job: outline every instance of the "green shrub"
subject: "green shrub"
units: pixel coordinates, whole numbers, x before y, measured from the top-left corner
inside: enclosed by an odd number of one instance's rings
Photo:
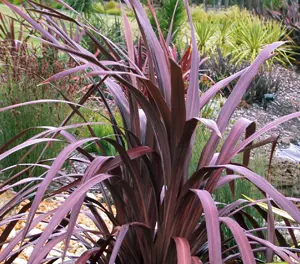
[[[1,146],[26,129],[33,128],[29,130],[15,142],[13,146],[18,144],[43,131],[43,129],[33,127],[42,126],[58,126],[65,116],[67,108],[61,104],[49,104],[38,104],[31,106],[26,106],[20,109],[0,113],[0,122],[1,126],[0,135],[0,146]],[[18,103],[27,102],[28,100],[47,99],[58,99],[58,92],[47,86],[37,88],[38,80],[25,78],[17,82],[2,83],[0,87],[0,100],[2,103],[2,107]],[[45,160],[55,157],[61,149],[63,145],[56,143],[50,145],[50,146],[40,158],[40,155],[45,145],[39,145],[23,159],[21,163],[26,164],[36,163],[38,159]],[[6,168],[15,164],[18,159],[19,162],[26,153],[26,149],[15,153],[12,155],[1,161],[0,170]],[[40,177],[46,170],[40,167],[35,167],[35,168],[27,171],[27,173],[23,174],[22,178],[31,177]],[[10,176],[23,169],[27,166],[22,166],[19,168],[14,168],[6,171],[0,175],[0,180],[7,180]],[[49,164],[47,162],[43,164]]]
[[[257,17],[252,16],[247,19],[235,23],[230,33],[230,42],[231,46],[228,52],[232,54],[232,58],[234,62],[239,63],[246,61],[253,62],[256,57],[261,50],[267,45],[280,40],[285,40],[287,32],[286,28],[279,23],[272,21],[265,21],[261,20]],[[276,56],[270,61],[277,61],[283,64],[289,63],[294,59],[290,56],[293,52],[292,42],[290,42],[283,46],[278,50],[278,56]]]
[[[299,1],[295,0],[290,0],[292,1],[285,1],[283,2],[283,6],[279,11],[279,13],[277,9],[276,11],[269,10],[267,18],[269,19],[270,17],[275,20],[278,21],[284,25],[290,30],[292,31],[290,36],[293,40],[294,41],[296,46],[299,47],[300,45],[300,12],[296,10],[300,10],[300,5]],[[299,51],[296,55],[295,53],[294,56],[297,61],[296,65],[299,65],[300,57]]]
[[[253,62],[253,61],[261,50],[267,45],[277,41],[285,40],[289,40],[289,41],[278,50],[278,55],[268,62],[269,65],[275,62],[278,62],[284,65],[290,64],[295,59],[291,56],[296,52],[294,41],[293,43],[288,36],[290,32],[280,23],[268,20],[264,20],[251,14],[251,13],[245,10],[241,11],[238,7],[233,7],[225,11],[212,11],[206,12],[201,8],[197,8],[193,9],[192,15],[195,25],[198,41],[199,50],[203,53],[201,54],[210,55],[216,52],[217,48],[221,49],[222,53],[225,55],[230,55],[233,63],[242,64],[246,62]]]
[[[13,4],[15,5],[19,5],[24,1],[22,0],[13,0]]]
[[[87,17],[89,17],[93,11],[93,7],[94,1],[92,0],[66,0],[67,4],[69,5],[75,10],[80,13],[82,13]]]
[[[133,10],[129,9],[125,9],[125,10],[127,17],[134,17],[135,15]]]
[[[113,9],[117,9],[118,8],[118,4],[114,1],[110,1],[105,4],[105,8],[106,10]]]
[[[62,4],[55,1],[54,1],[51,6],[52,8],[57,9],[62,9],[64,6]]]
[[[184,5],[183,1],[171,0],[163,0],[165,1],[161,1],[161,5],[160,6],[156,8],[156,16],[161,30],[164,37],[166,38],[169,32],[170,27],[172,19],[173,19],[173,23],[171,35],[173,41],[175,44],[177,36],[182,35],[181,32],[184,27],[186,23],[186,14]],[[150,21],[154,29],[157,31],[156,26],[156,24],[150,11],[149,15],[150,17]],[[175,13],[174,13],[175,7],[176,9]],[[174,18],[173,17],[174,14]]]
[[[106,14],[110,15],[119,16],[121,15],[121,10],[117,8],[112,8],[114,9],[108,9],[106,10]]]
[[[96,3],[95,3],[93,7],[94,11],[100,14],[104,14],[105,13],[105,9],[102,3],[100,2]]]
[[[114,131],[110,122],[107,118],[101,114],[101,111],[97,112],[93,111],[83,111],[83,113],[85,117],[88,122],[102,122],[106,124],[97,125],[93,126],[94,132],[96,136],[100,138],[108,137],[113,137],[114,133]],[[113,156],[116,155],[116,152],[112,145],[105,141],[101,141],[101,147],[98,145],[94,143],[90,144],[86,144],[85,149],[87,151],[91,153],[96,153],[99,155],[109,156]],[[79,138],[86,138],[90,136],[91,136],[89,131],[85,126],[84,128],[78,129],[74,132]],[[121,127],[122,125],[122,120],[120,114],[116,113],[114,115],[118,125]]]
[[[207,19],[208,15],[208,13],[202,8],[204,7],[198,6],[191,8],[191,12],[192,18],[194,23],[199,22],[203,20]]]
[[[94,14],[89,17],[89,21],[94,27],[100,31],[107,37],[112,41],[119,44],[123,43],[123,39],[121,33],[121,20],[119,17],[115,17],[113,20],[107,18],[109,17],[101,15],[95,14]],[[84,35],[82,39],[82,44],[85,48],[94,53],[97,51],[97,47],[92,39],[86,35]],[[101,43],[103,43],[103,38],[102,40],[100,36],[96,35],[95,34],[95,38]]]
[[[206,74],[208,76],[214,81],[212,82],[209,78],[205,81],[205,75],[202,79],[202,81],[200,84],[200,89],[204,91],[208,90],[212,86],[214,82],[218,82],[243,69],[245,67],[250,65],[248,63],[241,65],[231,64],[232,58],[230,54],[226,56],[222,54],[221,50],[219,48],[218,51],[210,56],[210,59],[205,62],[203,66],[207,71]],[[251,82],[249,91],[245,94],[244,99],[248,104],[254,103],[264,103],[264,94],[272,94],[276,93],[279,87],[279,82],[278,77],[273,76],[270,68],[264,67]],[[236,81],[232,81],[226,88],[221,91],[222,95],[228,96],[231,92],[233,88],[236,84]]]
[[[217,39],[216,34],[217,28],[215,24],[212,21],[208,20],[204,20],[195,24],[195,28],[197,36],[198,44],[198,48],[202,55],[211,54],[216,47]]]

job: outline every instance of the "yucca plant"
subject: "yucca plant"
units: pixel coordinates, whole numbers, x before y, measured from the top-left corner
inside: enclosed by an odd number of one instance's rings
[[[282,1],[283,7],[282,9],[278,10],[268,9],[268,17],[270,17],[274,19],[279,21],[284,25],[290,30],[292,30],[292,32],[291,36],[293,40],[299,48],[300,40],[300,12],[299,14],[300,5],[299,1],[293,0],[291,1]],[[299,55],[298,53],[295,57],[297,58],[298,64],[299,62]]]
[[[94,1],[92,0],[70,0],[66,1],[73,9],[80,13],[82,13],[88,17],[93,11],[93,7]]]
[[[290,56],[296,52],[293,49],[293,41],[288,38],[289,31],[284,26],[279,23],[274,22],[270,21],[266,21],[262,20],[257,17],[249,16],[248,18],[235,24],[230,34],[231,36],[231,40],[230,42],[232,46],[228,51],[233,55],[233,59],[236,63],[240,63],[244,61],[248,61],[253,62],[261,50],[267,45],[279,40],[285,40],[288,42],[286,44],[281,46],[277,51],[279,54],[269,61],[272,62],[277,61],[284,65],[290,64],[294,59]]]
[[[214,22],[207,19],[208,20],[203,20],[195,24],[195,28],[197,36],[198,48],[202,55],[209,53],[211,53],[216,47],[217,42],[216,33],[218,32],[218,28]]]
[[[221,81],[200,96],[198,74],[200,62],[195,35],[187,0],[185,4],[190,23],[192,44],[191,65],[186,77],[162,38],[158,39],[140,2],[136,0],[129,1],[138,22],[145,50],[142,55],[135,49],[130,25],[125,14],[123,16],[127,48],[126,52],[97,32],[81,23],[51,9],[41,10],[37,4],[30,3],[44,16],[44,20],[35,21],[20,9],[2,0],[8,6],[40,32],[43,42],[69,54],[80,65],[55,75],[43,83],[48,83],[76,72],[85,70],[89,80],[94,81],[85,96],[76,104],[66,100],[73,110],[59,127],[46,127],[44,131],[14,148],[9,148],[10,142],[0,149],[0,160],[21,149],[43,143],[56,143],[55,137],[59,134],[65,138],[67,145],[47,169],[47,173],[39,178],[35,185],[26,186],[0,210],[0,225],[5,227],[0,237],[0,262],[11,263],[25,248],[34,246],[28,263],[53,263],[59,259],[64,263],[130,263],[134,264],[191,263],[256,263],[263,261],[271,262],[277,256],[288,263],[300,260],[293,230],[298,228],[292,226],[288,218],[300,223],[300,214],[294,203],[298,199],[286,198],[262,177],[247,168],[251,149],[274,141],[274,137],[256,141],[261,135],[283,122],[300,116],[298,112],[275,120],[255,132],[255,123],[244,118],[239,119],[227,134],[225,132],[234,111],[260,67],[283,42],[276,42],[264,48],[251,66]],[[99,92],[106,107],[115,132],[115,139],[93,137],[78,139],[66,131],[77,126],[89,126],[93,134],[92,123],[66,125],[74,114],[81,115],[80,108],[95,91]],[[238,179],[248,180],[265,198],[252,203],[245,199],[240,199],[228,204],[220,204],[211,197],[218,188],[232,183]],[[99,51],[108,58],[102,61],[80,46],[61,30],[56,19],[67,19],[83,28],[88,35],[98,43],[94,33],[105,39],[105,44],[98,44]],[[202,111],[219,90],[238,77],[239,80],[221,110],[216,121],[201,118]],[[198,124],[210,130],[210,136],[203,149],[196,169],[189,175],[188,171],[195,139],[195,131]],[[98,142],[104,140],[109,142],[120,155],[113,157],[91,156],[80,147],[88,142]],[[98,88],[103,85],[112,94],[123,120],[123,127],[117,126],[112,111]],[[59,207],[47,213],[37,211],[40,202],[47,197],[55,197],[62,193],[66,198]],[[87,164],[87,168],[84,173],[69,173],[63,169],[66,162],[76,162]],[[84,245],[86,250],[80,257],[66,253],[71,240]],[[95,224],[94,228],[87,228],[76,224],[80,212],[85,214]],[[275,225],[273,210],[280,208],[285,211],[285,225]],[[244,209],[254,206],[267,224],[263,227]],[[8,235],[20,219],[26,219],[26,226],[8,242]],[[95,185],[104,196],[105,205],[86,193]],[[48,188],[50,183],[66,177],[69,183],[56,190]],[[49,254],[61,240],[66,243],[60,257]],[[31,230],[40,222],[48,223],[45,232],[31,235]],[[14,184],[22,184],[18,181],[18,174],[1,186],[1,193]],[[280,232],[287,228],[296,246],[292,248]],[[232,164],[232,160],[239,152],[244,155],[243,164]],[[26,200],[17,215],[7,216],[22,200]],[[0,113],[20,107],[25,104],[18,104],[0,109]],[[109,218],[113,227],[109,228],[103,218],[103,214]],[[84,156],[80,158],[72,157],[76,149]],[[54,37],[46,27],[56,28]],[[260,208],[259,202],[266,204],[268,210]],[[228,228],[230,236],[224,236],[224,227]],[[27,103],[34,104],[43,102],[38,100]],[[29,166],[40,166],[39,161]],[[186,94],[184,77],[188,87]]]
[[[155,13],[152,12],[154,11],[151,7],[151,19],[150,19],[152,26],[156,29],[158,23],[162,33],[165,39],[168,38],[168,41],[176,42],[177,36],[180,36],[181,31],[184,27],[186,22],[186,14],[184,5],[183,1],[177,0],[161,0],[161,6],[157,7]]]

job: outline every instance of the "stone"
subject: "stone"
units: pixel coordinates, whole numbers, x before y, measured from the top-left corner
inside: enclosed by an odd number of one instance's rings
[[[275,157],[272,163],[270,173],[270,182],[277,187],[277,189],[286,195],[290,195],[293,194],[295,188],[299,185],[300,179],[300,169],[299,165],[291,160],[277,157]]]
[[[293,124],[290,128],[291,131],[295,133],[298,133],[299,131],[299,130],[298,126],[294,125]]]
[[[12,229],[8,237],[9,240],[14,238],[15,237],[17,233],[15,229]]]
[[[86,248],[80,247],[76,250],[75,254],[76,256],[80,256],[87,250],[85,249]]]
[[[289,145],[293,140],[293,137],[284,137],[282,138],[281,138],[279,142],[285,145]]]
[[[35,228],[31,230],[28,234],[29,236],[38,235],[36,234],[41,234],[42,232],[42,230]]]
[[[17,258],[13,261],[13,264],[27,264],[28,263],[25,259]]]
[[[30,255],[31,257],[32,252],[34,249],[34,247],[30,246],[32,247],[26,247],[23,252],[24,257],[28,259],[29,259]]]

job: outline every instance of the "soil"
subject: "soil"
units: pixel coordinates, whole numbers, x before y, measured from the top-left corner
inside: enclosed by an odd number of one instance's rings
[[[273,69],[273,74],[274,78],[280,79],[279,89],[275,96],[275,100],[268,103],[265,110],[262,105],[254,104],[246,108],[241,108],[237,109],[234,115],[234,118],[244,117],[250,120],[256,121],[257,125],[257,128],[261,128],[266,124],[283,116],[300,111],[300,74],[292,69],[287,69],[280,66],[275,66]],[[276,134],[280,136],[279,144],[280,148],[285,147],[291,143],[295,143],[300,142],[300,117],[284,123],[265,134],[268,136]]]

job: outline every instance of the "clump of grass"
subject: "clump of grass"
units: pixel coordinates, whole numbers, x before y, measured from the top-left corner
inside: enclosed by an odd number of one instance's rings
[[[101,138],[113,138],[114,132],[113,128],[110,122],[101,110],[97,111],[81,110],[88,122],[94,122],[96,123],[103,122],[103,124],[97,125],[93,125],[93,129],[96,137]],[[101,147],[93,142],[85,145],[85,150],[91,153],[95,153],[99,155],[108,156],[115,156],[117,153],[115,149],[112,145],[105,141],[101,141]],[[90,136],[90,133],[87,127],[83,127],[73,132],[79,138],[86,138]],[[120,114],[115,113],[115,118],[118,126],[122,127],[122,120]]]
[[[95,3],[93,7],[94,11],[100,14],[101,14],[105,13],[105,9],[104,5],[100,2],[96,3]]]
[[[268,63],[270,65],[275,62],[277,62],[283,65],[290,65],[294,60],[293,55],[298,52],[294,43],[289,36],[291,32],[284,26],[281,23],[262,19],[245,10],[241,11],[238,7],[233,7],[225,11],[210,11],[206,12],[202,9],[198,7],[193,10],[192,15],[196,30],[199,50],[204,55],[210,55],[216,53],[219,48],[224,55],[230,55],[232,63],[238,64],[240,65],[246,62],[253,62],[256,57],[265,46],[274,42],[282,40],[287,40],[286,44],[278,49],[278,54],[271,59]]]
[[[114,1],[110,1],[106,3],[105,7],[107,10],[112,9],[116,9],[118,6],[118,4]]]
[[[107,9],[106,14],[110,15],[119,16],[121,15],[121,10],[118,8],[115,8],[111,9]]]
[[[0,122],[1,126],[0,135],[0,147],[23,131],[29,128],[21,137],[14,142],[14,146],[32,137],[43,130],[40,128],[34,128],[40,126],[58,126],[66,113],[66,106],[59,104],[38,104],[31,106],[25,106],[19,109],[0,113]],[[3,107],[9,105],[25,102],[29,100],[46,99],[46,98],[59,99],[57,91],[53,91],[49,86],[41,87],[37,87],[38,81],[27,78],[23,78],[18,82],[13,82],[13,81],[5,83],[0,86],[0,100]],[[40,157],[40,155],[43,149],[43,145],[36,146],[34,150],[28,155],[22,158],[26,153],[26,151],[19,151],[4,159],[1,163],[0,170],[7,168],[14,165],[18,162],[29,165],[20,166],[16,168],[12,168],[8,170],[4,170],[0,175],[0,180],[7,180],[10,176],[18,171],[20,171],[31,164],[37,162],[39,157],[43,160],[51,159],[57,155],[61,149],[62,145],[55,143],[56,144],[51,144],[44,154]],[[40,167],[34,167],[34,169],[26,171],[28,172],[21,178],[32,177],[37,177],[42,175],[46,170]]]

